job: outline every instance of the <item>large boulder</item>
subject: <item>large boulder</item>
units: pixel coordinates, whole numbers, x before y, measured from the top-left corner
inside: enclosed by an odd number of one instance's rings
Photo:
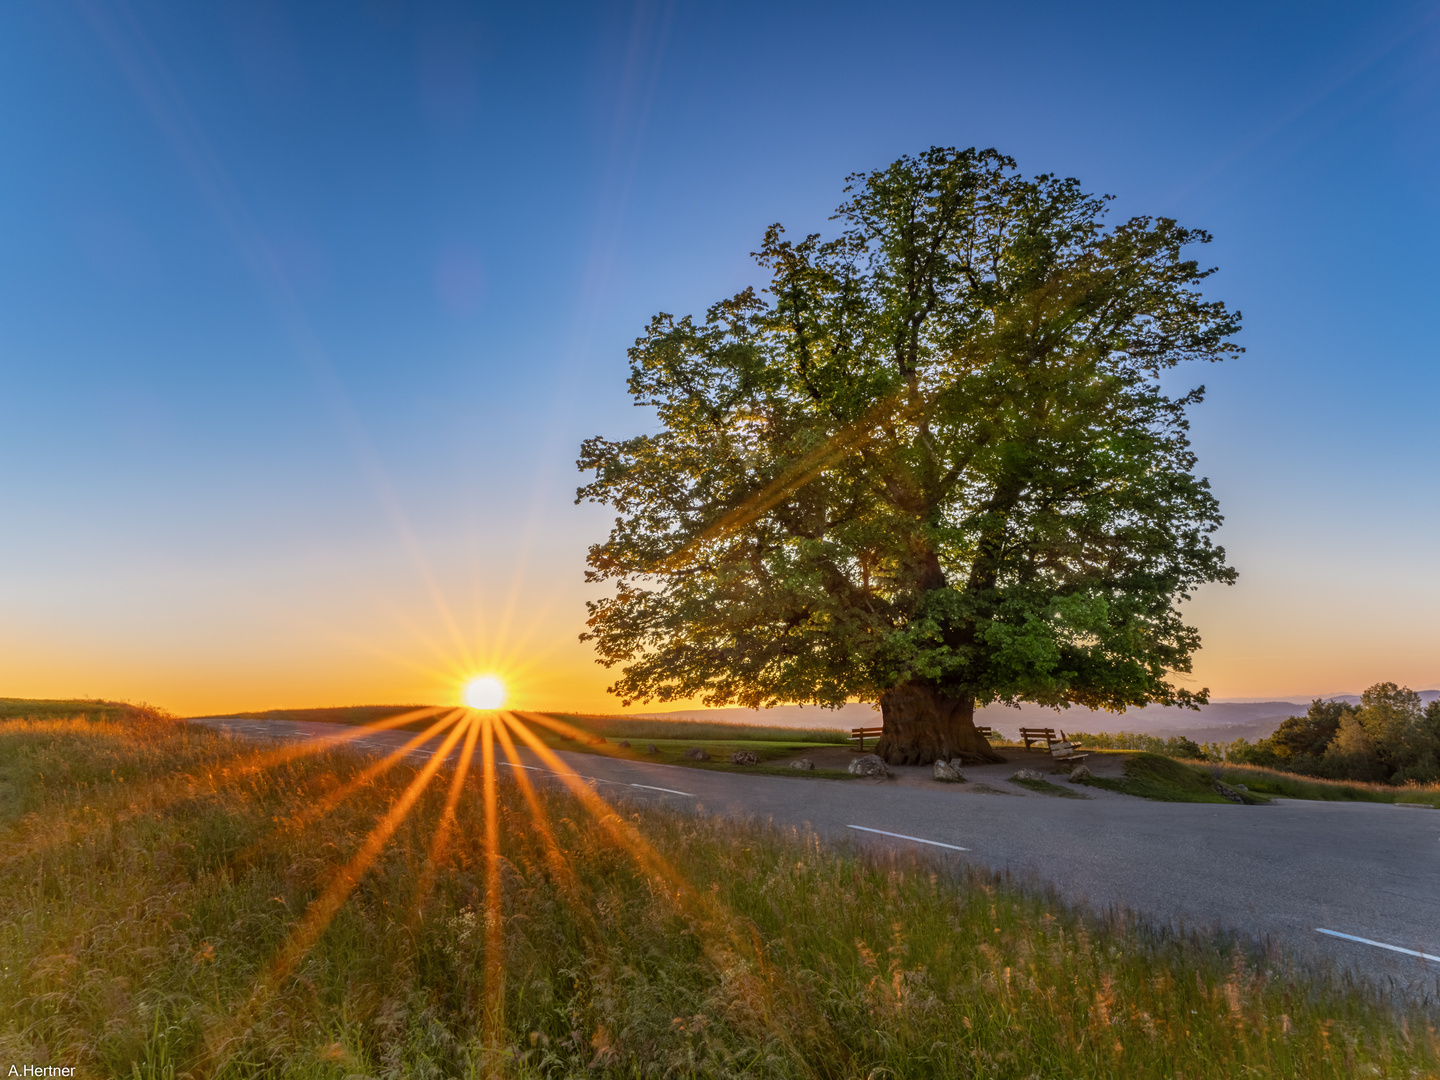
[[[1029,769],[1019,769],[1011,778],[1012,780],[1035,781],[1044,781],[1045,777],[1037,771]]]
[[[889,775],[889,770],[884,760],[874,754],[867,754],[852,761],[848,767],[849,772],[855,775],[869,777],[885,777]]]
[[[1235,788],[1229,785],[1219,781],[1215,781],[1212,785],[1212,789],[1218,794],[1229,801],[1236,803],[1243,804],[1245,800],[1244,796]]]
[[[731,754],[730,759],[731,763],[738,765],[753,765],[758,764],[760,760],[756,754],[750,751],[741,749]]]
[[[803,770],[813,770],[815,767],[813,761],[807,758],[800,758],[790,762],[789,768]]]
[[[951,783],[964,782],[964,778],[956,767],[946,760],[935,760],[933,768],[933,778],[938,781]]]
[[[700,761],[706,761],[710,760],[710,756],[703,747],[692,747],[684,750],[683,757],[686,759]]]

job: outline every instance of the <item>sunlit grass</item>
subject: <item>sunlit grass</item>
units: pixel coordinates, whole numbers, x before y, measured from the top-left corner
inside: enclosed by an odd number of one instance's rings
[[[258,769],[255,749],[207,730],[157,721],[0,723],[0,839],[9,858],[0,879],[0,1060],[78,1066],[89,1077],[712,1076],[1279,1077],[1434,1076],[1440,1053],[1432,1019],[1224,943],[1154,933],[1120,919],[1090,920],[1054,901],[946,862],[838,855],[806,834],[725,823],[638,804],[613,806],[571,777],[571,791],[496,776],[495,763],[521,745],[554,756],[537,734],[490,714],[467,714],[444,733],[476,767],[467,777],[401,761],[353,786],[373,763],[338,749],[270,758]]]
[[[1228,784],[1244,784],[1251,790],[1266,794],[1292,798],[1331,801],[1365,801],[1387,803],[1421,803],[1440,808],[1440,783],[1398,785],[1321,779],[1264,767],[1228,763],[1206,766],[1210,772]]]

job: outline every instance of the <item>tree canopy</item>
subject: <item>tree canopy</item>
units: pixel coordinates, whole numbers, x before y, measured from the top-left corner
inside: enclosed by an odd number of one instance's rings
[[[712,704],[880,702],[888,736],[918,717],[919,727],[972,727],[973,706],[995,701],[1111,707],[1204,702],[1206,693],[1177,685],[1200,641],[1175,607],[1201,584],[1234,579],[1211,535],[1222,520],[1207,481],[1195,475],[1185,412],[1204,392],[1167,393],[1161,374],[1183,361],[1233,357],[1240,316],[1198,291],[1208,274],[1184,250],[1211,237],[1162,217],[1105,224],[1106,198],[1085,193],[1076,179],[1024,175],[998,151],[937,149],[849,179],[837,237],[792,240],[775,224],[756,255],[770,282],[714,304],[702,319],[658,314],[629,352],[634,401],[655,411],[659,430],[627,439],[587,439],[578,466],[596,475],[577,494],[618,511],[609,539],[590,548],[587,579],[613,588],[589,607],[589,632],[602,664],[623,666],[612,691],[628,701],[698,697]],[[900,761],[982,752],[963,734],[899,755]],[[882,741],[882,754],[915,740]]]

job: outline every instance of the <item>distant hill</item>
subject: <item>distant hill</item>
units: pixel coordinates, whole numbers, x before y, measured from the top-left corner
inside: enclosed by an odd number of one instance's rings
[[[435,713],[440,711],[440,707],[419,705],[357,705],[351,706],[267,710],[263,711],[221,713],[189,719],[211,719],[215,718],[272,720],[300,722],[319,722],[356,725],[374,724],[407,713],[424,711],[423,715],[401,727],[418,730],[433,722]]]
[[[1268,736],[1286,717],[1305,713],[1312,697],[1263,701],[1217,701],[1195,710],[1151,706],[1119,714],[1075,708],[1058,711],[1027,703],[1017,708],[996,705],[978,711],[977,722],[992,726],[1005,735],[1014,736],[1020,726],[1046,726],[1073,732],[1131,731],[1166,737],[1183,733],[1198,742],[1228,742],[1243,737],[1252,741]],[[738,708],[696,709],[624,714],[631,717],[807,728],[848,728],[880,725],[879,711],[865,704],[849,704],[838,710],[791,705],[765,710]],[[219,714],[236,718],[371,724],[405,712],[428,708],[420,705],[369,705],[327,708],[287,709]],[[107,702],[34,702],[29,704],[60,708],[48,715],[69,715],[97,708],[126,708]],[[417,731],[434,720],[425,716],[402,726]],[[1419,693],[1425,703],[1440,698],[1440,691],[1428,690]],[[1360,695],[1334,695],[1330,699],[1358,704]],[[25,714],[6,711],[8,699],[0,699],[0,716]]]
[[[1058,711],[1027,703],[1015,708],[996,704],[977,711],[977,722],[992,726],[1001,733],[1014,736],[1020,726],[1046,726],[1072,731],[1131,731],[1166,737],[1182,733],[1199,742],[1265,738],[1288,716],[1304,714],[1313,697],[1265,701],[1215,701],[1196,710],[1157,706],[1129,710],[1119,714],[1075,708]],[[767,710],[735,708],[687,710],[643,714],[659,718],[810,727],[838,727],[879,726],[879,712],[870,705],[850,704],[833,711],[811,706],[780,706]],[[1333,695],[1329,699],[1359,704],[1360,695]],[[1420,691],[1424,703],[1440,698],[1440,690]]]

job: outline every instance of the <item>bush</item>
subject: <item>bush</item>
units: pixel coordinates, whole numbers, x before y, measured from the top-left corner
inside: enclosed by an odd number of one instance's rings
[[[1272,768],[1330,780],[1388,784],[1429,783],[1440,778],[1440,700],[1422,708],[1418,693],[1392,683],[1378,683],[1366,690],[1359,706],[1337,701],[1314,700],[1305,715],[1286,718],[1271,736],[1252,744],[1242,737],[1230,743],[1206,744],[1203,748],[1207,761]]]

